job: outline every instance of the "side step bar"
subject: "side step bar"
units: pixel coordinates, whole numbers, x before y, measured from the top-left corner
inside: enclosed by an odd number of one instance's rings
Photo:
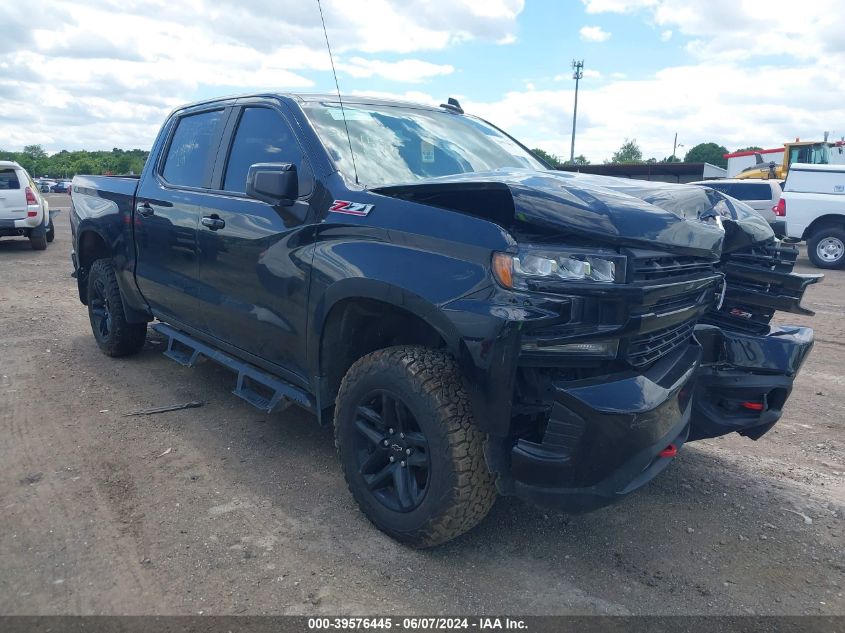
[[[154,323],[151,328],[169,339],[164,355],[187,367],[193,367],[203,356],[237,373],[237,383],[232,393],[259,409],[268,413],[286,408],[291,404],[296,404],[312,412],[316,411],[316,404],[314,398],[306,392],[278,378],[206,344],[164,323]],[[260,393],[255,387],[261,388]]]

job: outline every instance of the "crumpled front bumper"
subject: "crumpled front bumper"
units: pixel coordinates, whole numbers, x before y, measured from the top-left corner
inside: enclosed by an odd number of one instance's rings
[[[666,356],[643,373],[632,372],[617,376],[553,384],[553,402],[550,419],[540,442],[518,441],[511,450],[509,475],[504,483],[505,491],[537,504],[570,511],[585,511],[609,504],[650,481],[668,465],[676,452],[687,439],[691,410],[692,380],[699,364],[701,350],[697,344],[691,343]]]
[[[773,327],[766,336],[734,332],[710,325],[697,325],[695,335],[703,350],[702,366],[697,371],[689,441],[711,438],[735,432],[756,440],[770,430],[780,418],[798,372],[813,346],[813,329],[795,326]]]

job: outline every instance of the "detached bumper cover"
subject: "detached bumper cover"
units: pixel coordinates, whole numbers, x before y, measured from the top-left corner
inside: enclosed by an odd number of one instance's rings
[[[672,456],[660,456],[670,444],[677,450],[687,439],[691,409],[691,381],[699,364],[701,349],[695,344],[685,346],[661,360],[645,372],[582,381],[553,383],[554,399],[550,420],[540,443],[519,440],[511,451],[510,478],[504,491],[538,504],[573,511],[583,511],[609,504],[650,481],[670,463]]]
[[[780,418],[798,372],[813,346],[813,330],[805,327],[786,326],[773,328],[766,336],[725,331],[713,326],[699,325],[694,332],[703,349],[703,362],[697,373],[689,441],[715,437],[735,432],[756,440],[770,430]]]

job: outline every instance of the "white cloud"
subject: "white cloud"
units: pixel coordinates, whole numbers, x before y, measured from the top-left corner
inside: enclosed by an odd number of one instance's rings
[[[347,63],[338,63],[337,68],[356,78],[366,78],[377,76],[396,81],[402,81],[412,83],[417,83],[441,75],[448,75],[454,71],[454,67],[450,65],[439,65],[414,59],[406,59],[395,62],[391,62],[353,57]]]
[[[603,30],[600,26],[584,26],[579,31],[580,38],[585,41],[592,42],[603,42],[607,40],[611,37],[611,33]]]
[[[26,3],[0,2],[0,105],[0,149],[20,149],[24,144],[41,143],[50,151],[66,148],[148,147],[168,110],[201,94],[225,94],[256,89],[305,90],[316,88],[315,74],[328,72],[330,67],[317,6],[313,0],[279,3],[275,0],[185,0],[42,0],[38,15],[50,16],[49,24],[33,18]],[[516,42],[516,22],[525,0],[323,0],[323,9],[339,75],[357,79],[376,78],[405,83],[421,83],[453,73],[454,66],[425,61],[424,54],[467,41]],[[33,109],[33,94],[40,106]]]
[[[596,85],[582,83],[579,96],[576,154],[582,153],[595,162],[608,159],[626,138],[636,137],[645,157],[662,158],[671,154],[674,133],[678,132],[680,142],[688,149],[701,142],[715,141],[731,149],[749,145],[774,146],[796,136],[819,139],[823,131],[845,127],[841,105],[845,100],[845,90],[839,88],[818,69],[775,67],[741,69],[722,64],[697,64],[666,69],[647,79],[618,81]],[[493,102],[468,102],[463,105],[468,112],[478,114],[502,127],[531,147],[540,147],[558,155],[569,155],[574,85],[567,85],[565,89],[512,92]],[[806,94],[814,94],[812,107],[808,107]],[[825,86],[821,93],[812,86]]]

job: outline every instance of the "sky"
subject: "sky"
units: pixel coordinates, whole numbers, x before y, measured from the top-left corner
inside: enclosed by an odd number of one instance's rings
[[[466,112],[486,118],[528,145],[569,158],[574,94],[571,60],[584,59],[584,76],[580,83],[575,151],[594,162],[607,161],[626,139],[636,139],[646,158],[670,156],[677,132],[680,156],[697,143],[713,141],[731,150],[752,145],[775,148],[796,137],[812,141],[828,130],[837,138],[845,134],[845,13],[839,0],[445,0],[321,0],[342,93],[387,96],[436,105],[456,96]],[[180,104],[216,96],[256,91],[329,92],[335,89],[316,0],[40,0],[0,3],[0,150],[17,151],[30,144],[41,144],[47,151],[149,148],[168,112]]]

